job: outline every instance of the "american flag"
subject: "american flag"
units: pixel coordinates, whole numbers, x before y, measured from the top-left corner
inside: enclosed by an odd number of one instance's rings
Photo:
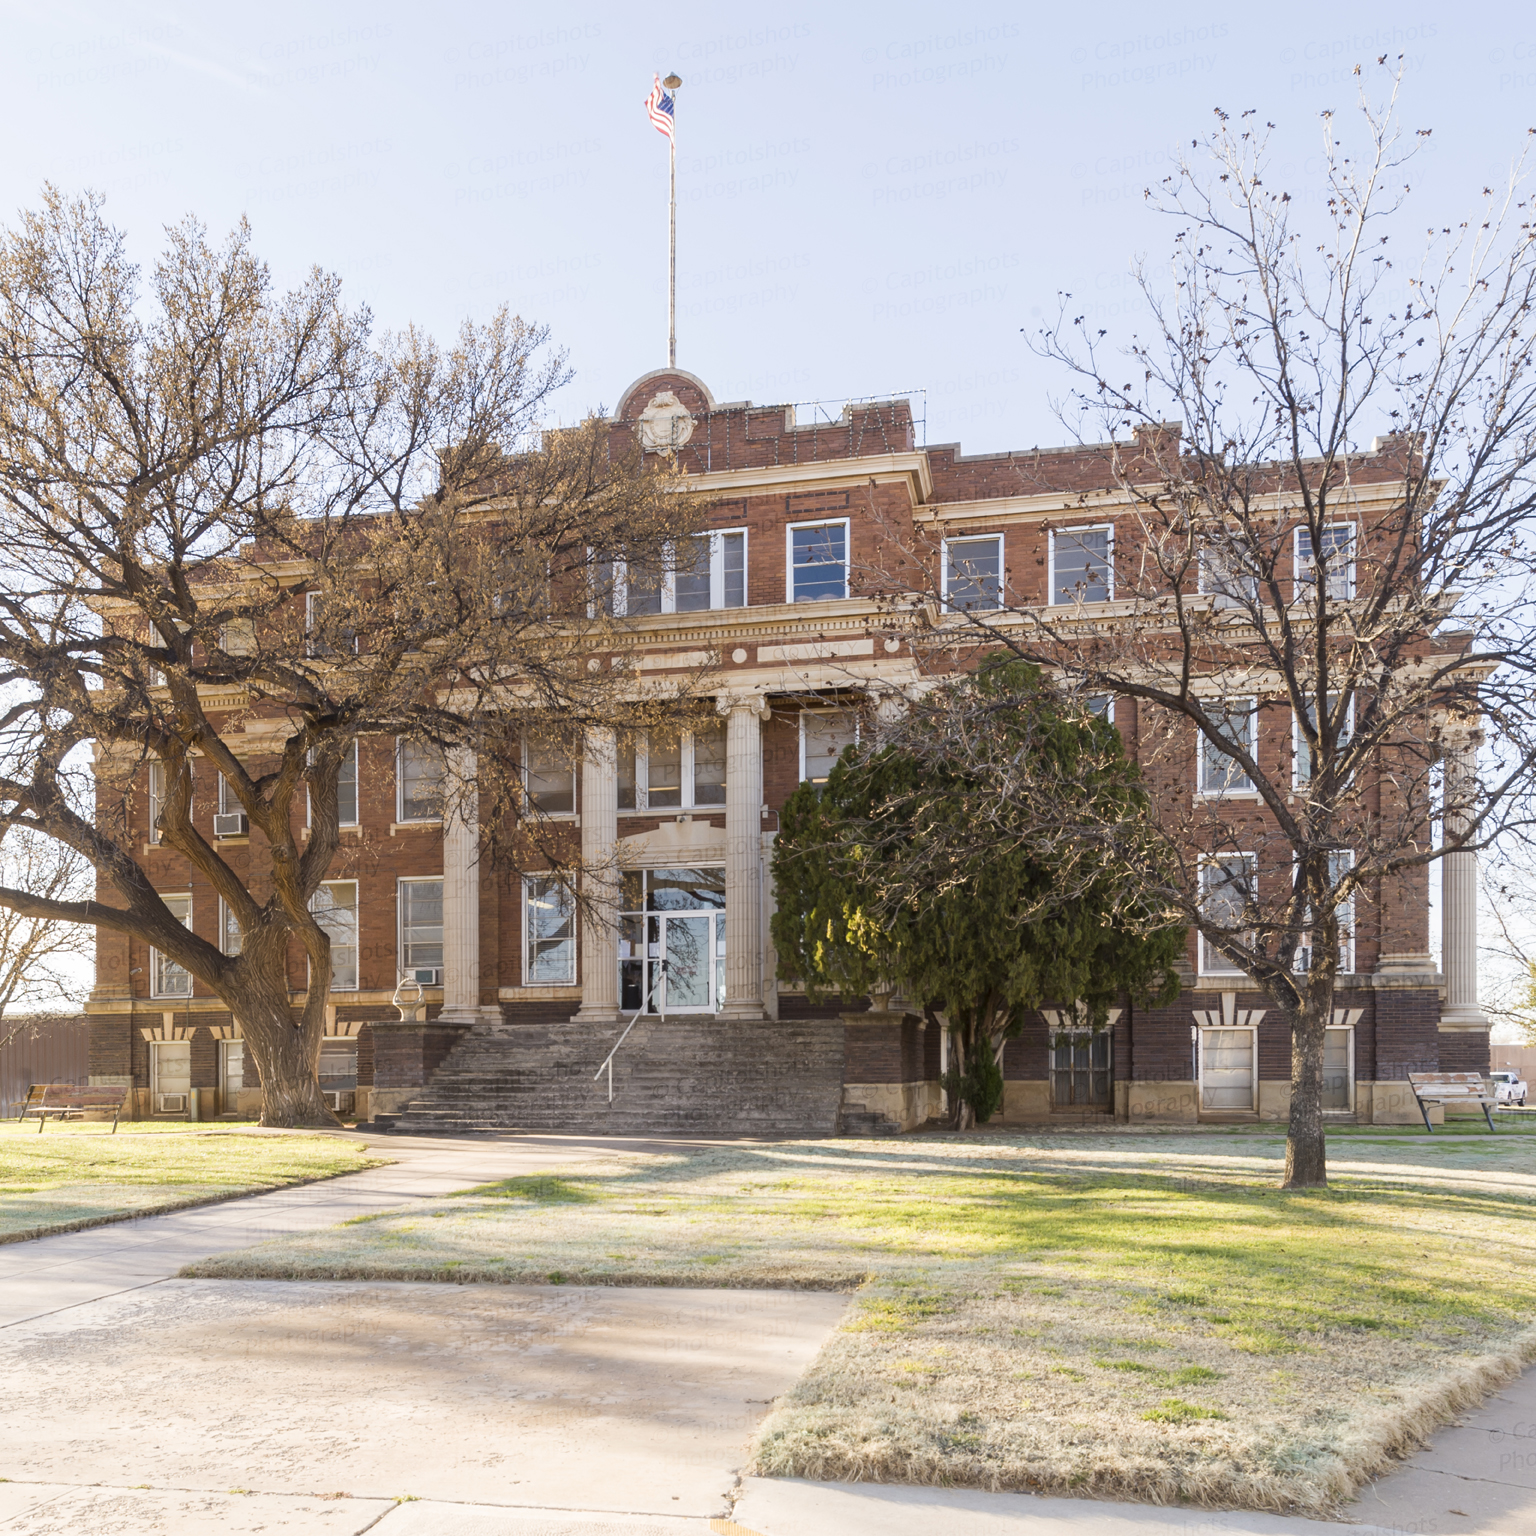
[[[665,91],[657,74],[654,78],[653,88],[645,103],[650,121],[656,129],[670,139],[674,138],[674,101],[672,96]]]

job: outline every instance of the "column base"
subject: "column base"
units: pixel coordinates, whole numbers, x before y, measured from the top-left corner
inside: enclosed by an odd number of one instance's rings
[[[1491,1023],[1476,1006],[1442,1010],[1439,1022],[1439,1030],[1450,1032],[1487,1030],[1491,1028]]]
[[[767,1021],[769,1016],[761,1002],[742,1002],[733,1004],[727,1003],[715,1014],[719,1022],[758,1022]]]
[[[503,1015],[499,1005],[451,1005],[443,1008],[433,1022],[468,1027],[480,1024],[502,1022]]]
[[[624,1016],[615,1008],[600,1006],[590,1006],[583,1004],[571,1017],[571,1023],[587,1025],[610,1025],[620,1022]]]

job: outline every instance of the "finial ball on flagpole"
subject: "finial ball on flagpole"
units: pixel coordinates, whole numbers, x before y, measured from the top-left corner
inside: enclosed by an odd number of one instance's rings
[[[665,87],[669,90],[674,90],[680,87],[683,82],[675,73],[670,73],[662,82]]]

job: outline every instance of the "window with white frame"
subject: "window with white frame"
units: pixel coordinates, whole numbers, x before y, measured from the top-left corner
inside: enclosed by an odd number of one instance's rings
[[[1256,855],[1231,853],[1217,855],[1203,860],[1200,867],[1200,895],[1202,915],[1214,926],[1232,933],[1241,942],[1249,942],[1250,935],[1240,930],[1244,916],[1256,900]],[[1201,973],[1219,975],[1240,973],[1241,967],[1223,953],[1202,933],[1199,944],[1199,965]]]
[[[847,598],[848,592],[849,546],[849,519],[838,519],[811,524],[793,524],[786,527],[787,549],[787,602],[797,602]]]
[[[576,768],[568,749],[562,744],[527,735],[523,743],[522,777],[527,803],[541,816],[570,816],[576,812]]]
[[[802,710],[800,714],[800,779],[815,785],[824,784],[844,749],[859,742],[859,716],[855,709],[847,707]]]
[[[359,743],[355,738],[349,745],[340,763],[337,782],[337,815],[338,825],[344,827],[359,825]],[[312,792],[306,792],[306,826],[312,825]]]
[[[221,896],[219,900],[219,940],[221,952],[227,956],[234,956],[240,954],[242,946],[242,935],[238,921],[233,910]]]
[[[555,876],[527,876],[523,882],[525,917],[524,931],[525,943],[523,976],[525,985],[573,985],[576,980],[575,902],[568,887]]]
[[[221,771],[217,775],[217,811],[214,827],[215,838],[233,838],[248,834],[248,822],[243,808],[231,784]]]
[[[1325,1027],[1322,1072],[1322,1090],[1321,1107],[1324,1111],[1347,1112],[1354,1108],[1354,1028],[1349,1026]]]
[[[310,908],[318,924],[330,938],[332,966],[331,991],[357,991],[359,984],[359,913],[358,882],[353,880],[323,882],[311,898]],[[441,941],[439,936],[439,957],[441,952]]]
[[[1084,697],[1083,704],[1089,714],[1099,717],[1112,724],[1114,720],[1114,697],[1109,694],[1093,694]]]
[[[440,976],[443,960],[443,880],[438,877],[399,879],[397,887],[398,915],[398,949],[399,969],[404,973],[430,972]],[[430,982],[431,977],[417,977]]]
[[[1113,531],[1110,525],[1056,530],[1050,536],[1049,559],[1050,563],[1049,602],[1056,605],[1106,602],[1113,598]]]
[[[702,611],[746,606],[746,529],[724,529],[691,536],[672,547],[660,571],[648,571],[619,559],[594,562],[593,579],[605,611],[619,618],[665,613]]]
[[[1298,786],[1308,783],[1312,776],[1312,749],[1300,714],[1293,711],[1293,764],[1294,782]],[[1337,745],[1341,751],[1354,732],[1354,702],[1352,694],[1346,702]],[[1305,710],[1305,721],[1316,731],[1316,702],[1309,702]],[[1326,705],[1329,717],[1333,717],[1337,710],[1339,694],[1328,694]]]
[[[152,844],[161,843],[161,833],[158,823],[165,801],[165,770],[163,762],[152,759],[148,764],[148,841]]]
[[[663,809],[706,809],[725,805],[726,732],[724,722],[709,722],[687,730],[646,732],[620,745],[618,767],[618,809],[633,812]]]
[[[359,766],[358,743],[355,738],[350,744],[340,764],[337,786],[338,823],[343,826],[354,826],[359,824]]]
[[[256,649],[255,619],[244,617],[231,620],[219,629],[219,646],[229,656],[244,656],[253,654]]]
[[[191,997],[193,989],[193,979],[190,972],[154,948],[151,952],[151,975],[153,995],[157,997]],[[192,898],[190,893],[162,894],[160,899],[172,916],[190,930],[192,924]]]
[[[1233,533],[1233,537],[1208,541],[1201,546],[1198,571],[1200,593],[1212,596],[1216,607],[1248,607],[1258,600],[1259,580],[1248,552]]]
[[[998,609],[1001,602],[1003,568],[1003,535],[988,535],[975,537],[946,539],[943,544],[943,597],[947,607],[957,611]]]
[[[436,745],[399,738],[397,745],[397,820],[402,823],[439,821],[442,815],[445,769],[443,753]]]
[[[348,625],[327,624],[325,596],[318,592],[308,592],[305,599],[306,607],[305,612],[307,644],[306,648],[309,655],[316,658],[333,658],[358,652],[357,633]]]
[[[1217,796],[1254,793],[1254,784],[1235,756],[1202,731],[1199,743],[1199,790],[1203,795]],[[1205,712],[1222,740],[1235,750],[1240,749],[1252,759],[1255,751],[1257,712],[1256,700],[1251,697],[1233,700],[1215,700],[1204,703]]]
[[[1353,973],[1355,966],[1355,902],[1351,896],[1336,905],[1339,934],[1339,970],[1341,974]],[[1336,889],[1354,867],[1353,850],[1331,850],[1328,855],[1327,878],[1330,889]],[[1302,934],[1294,962],[1294,969],[1302,973],[1311,969],[1313,961],[1313,937],[1310,926],[1312,920],[1310,909],[1304,919],[1309,926]]]
[[[1298,527],[1295,531],[1295,595],[1299,601],[1318,579],[1319,569],[1325,573],[1327,598],[1348,601],[1355,596],[1356,526],[1352,523],[1337,523],[1320,528],[1316,549],[1310,528]]]

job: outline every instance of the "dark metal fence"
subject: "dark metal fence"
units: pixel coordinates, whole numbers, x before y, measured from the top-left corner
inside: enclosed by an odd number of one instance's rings
[[[0,1017],[0,1041],[20,1024],[14,1037],[0,1049],[0,1118],[16,1118],[20,1113],[32,1083],[66,1083],[83,1086],[88,1082],[89,1024],[83,1015],[45,1015],[25,1020]]]

